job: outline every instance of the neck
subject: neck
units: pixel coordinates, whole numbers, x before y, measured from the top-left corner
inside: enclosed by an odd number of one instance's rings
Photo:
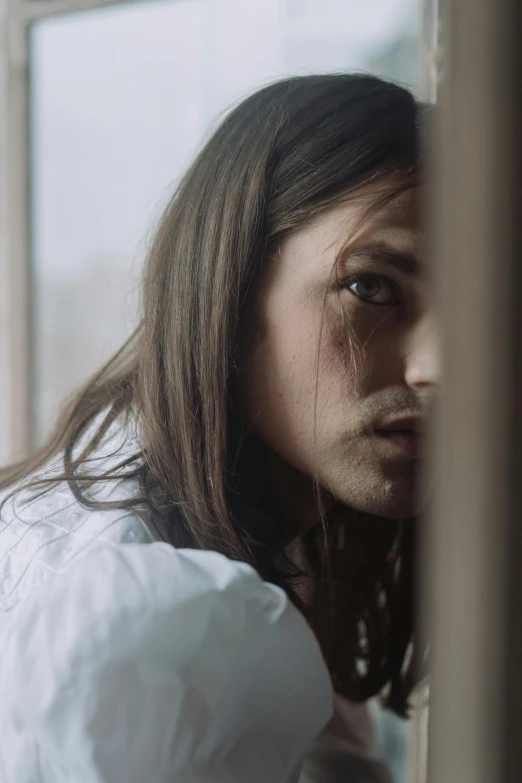
[[[254,436],[250,436],[247,450],[248,470],[251,475],[250,489],[253,495],[253,501],[276,512],[279,519],[283,520],[284,529],[279,539],[285,545],[319,523],[320,515],[314,495],[313,481],[294,467]],[[326,508],[327,500],[323,500]]]

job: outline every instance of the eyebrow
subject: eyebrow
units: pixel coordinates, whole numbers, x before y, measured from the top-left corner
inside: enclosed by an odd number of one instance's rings
[[[391,266],[403,274],[414,279],[420,279],[423,275],[422,270],[416,255],[410,252],[401,251],[387,242],[383,241],[377,241],[363,244],[347,250],[341,254],[341,259],[345,260],[352,259],[366,259]]]

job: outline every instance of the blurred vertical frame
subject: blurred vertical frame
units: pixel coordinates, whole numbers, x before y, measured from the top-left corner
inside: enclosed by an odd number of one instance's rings
[[[421,34],[419,44],[420,51],[419,55],[420,67],[420,97],[423,102],[435,103],[437,96],[437,87],[439,80],[439,53],[440,43],[439,39],[440,23],[440,0],[422,0],[421,25]]]
[[[0,210],[0,310],[1,316],[0,341],[0,465],[23,456],[30,446],[31,414],[31,355],[30,254],[29,87],[27,30],[20,13],[20,3],[15,0],[0,0]]]
[[[428,151],[429,215],[429,252],[434,261],[435,287],[442,328],[443,390],[434,428],[432,460],[437,476],[434,503],[425,527],[421,570],[425,611],[431,642],[428,768],[428,783],[518,783],[522,778],[522,420],[522,220],[522,5],[519,0],[453,0],[442,7],[444,50],[444,79],[437,87],[437,107]]]

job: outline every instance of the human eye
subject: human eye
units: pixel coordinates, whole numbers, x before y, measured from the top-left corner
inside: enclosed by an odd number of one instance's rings
[[[354,275],[344,281],[342,285],[354,296],[366,303],[379,306],[390,306],[399,304],[399,299],[395,282],[384,276],[370,273],[364,273],[366,274]]]

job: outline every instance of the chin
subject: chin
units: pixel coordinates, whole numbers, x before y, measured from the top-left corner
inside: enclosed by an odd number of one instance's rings
[[[427,502],[419,497],[417,482],[410,480],[385,478],[381,476],[366,476],[351,487],[346,485],[331,492],[336,502],[366,514],[397,520],[411,518],[421,513]]]
[[[369,512],[377,516],[385,517],[396,520],[412,518],[422,513],[427,504],[427,499],[421,499],[417,488],[398,486],[391,488],[387,486],[384,497],[375,496],[368,501]]]
[[[411,504],[405,504],[402,506],[394,506],[390,508],[376,508],[371,512],[374,516],[378,516],[394,520],[409,519],[416,516],[420,510]]]
[[[351,507],[366,514],[395,520],[408,519],[417,515],[421,509],[410,500],[402,502],[388,503],[376,503],[374,499],[368,499],[368,502],[356,503],[351,503]]]

